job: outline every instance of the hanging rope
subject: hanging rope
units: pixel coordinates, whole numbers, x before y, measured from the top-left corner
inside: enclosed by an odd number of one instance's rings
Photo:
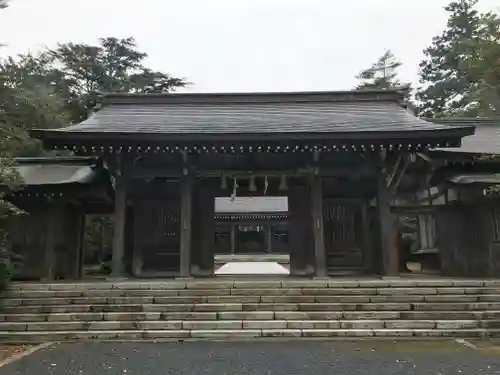
[[[236,176],[233,180],[233,190],[231,196],[231,201],[234,201],[236,197],[238,185]]]

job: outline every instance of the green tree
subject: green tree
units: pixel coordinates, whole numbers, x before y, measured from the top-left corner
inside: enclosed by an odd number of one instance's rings
[[[463,42],[464,47],[475,52],[472,54],[464,57],[459,67],[470,76],[470,80],[474,82],[474,86],[471,92],[471,99],[474,100],[472,108],[477,114],[487,116],[496,116],[500,115],[500,18],[497,14],[491,13],[487,13],[481,17],[478,36],[477,38]]]
[[[6,191],[16,187],[19,182],[19,177],[14,167],[13,149],[12,144],[19,144],[19,136],[13,127],[9,122],[9,117],[5,107],[9,100],[13,95],[13,91],[0,80],[0,291],[4,288],[12,276],[15,270],[16,260],[11,253],[6,226],[6,221],[13,215],[19,214],[22,212],[6,199]],[[0,0],[0,10],[7,8],[7,1]]]
[[[356,78],[362,82],[356,87],[358,90],[381,89],[395,89],[410,92],[410,85],[405,83],[401,83],[397,77],[397,70],[402,64],[389,49],[371,66],[371,67],[361,72]]]
[[[59,92],[67,99],[67,106],[71,114],[71,122],[79,122],[87,118],[101,95],[108,92],[127,92],[136,93],[159,92],[171,92],[177,88],[186,86],[188,83],[185,79],[174,77],[169,74],[148,69],[143,64],[148,54],[138,51],[134,38],[119,39],[110,37],[100,39],[99,45],[76,44],[72,43],[59,44],[57,48],[48,51],[51,57],[54,68],[53,77],[58,83]]]
[[[494,42],[494,35],[498,33],[498,17],[492,13],[481,14],[474,8],[479,0],[459,0],[451,2],[445,9],[449,14],[447,25],[444,31],[433,39],[432,45],[424,51],[426,58],[420,65],[420,81],[422,85],[416,96],[419,102],[421,115],[427,117],[473,115],[480,115],[485,106],[480,102],[486,98],[485,88],[491,81],[489,70],[490,64],[497,65],[494,59],[495,52],[493,48],[498,41]]]
[[[33,55],[29,54],[20,56],[16,59],[10,57],[0,62],[0,106],[2,110],[2,122],[4,130],[9,132],[11,136],[9,140],[9,149],[13,156],[36,156],[42,153],[40,142],[29,137],[28,132],[34,128],[55,128],[64,126],[69,122],[69,118],[66,114],[65,109],[66,103],[64,99],[57,91],[57,85],[52,79],[53,69],[47,54]]]

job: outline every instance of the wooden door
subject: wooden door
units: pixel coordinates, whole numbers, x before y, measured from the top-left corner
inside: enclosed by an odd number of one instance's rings
[[[363,205],[360,203],[338,203],[334,201],[325,200],[323,210],[326,260],[328,272],[341,271],[364,271],[366,264],[364,257],[366,241],[363,236],[367,234],[363,228],[364,224],[363,215]]]
[[[142,265],[141,269],[143,274],[177,274],[180,270],[180,207],[178,202],[173,200],[137,200],[134,206],[134,251],[139,255]]]

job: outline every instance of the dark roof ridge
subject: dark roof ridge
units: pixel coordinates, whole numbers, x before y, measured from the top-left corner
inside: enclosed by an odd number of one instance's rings
[[[389,101],[398,103],[404,106],[404,94],[396,90],[353,90],[349,91],[322,91],[270,92],[226,93],[156,93],[142,94],[120,93],[110,93],[103,96],[102,105],[136,104],[220,104],[265,103],[290,103],[313,102],[364,102],[368,101],[379,102],[385,102]]]

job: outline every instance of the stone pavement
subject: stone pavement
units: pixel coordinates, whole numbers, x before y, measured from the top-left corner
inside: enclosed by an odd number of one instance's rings
[[[189,342],[151,343],[64,343],[45,349],[11,364],[0,368],[0,375],[143,375],[163,375],[167,374],[192,375],[227,375],[231,374],[266,375],[380,375],[455,375],[500,374],[500,346],[484,345],[479,350],[467,347],[452,340],[444,341],[407,342],[383,341],[336,341],[332,342],[316,341],[289,342],[285,341],[247,342]]]

